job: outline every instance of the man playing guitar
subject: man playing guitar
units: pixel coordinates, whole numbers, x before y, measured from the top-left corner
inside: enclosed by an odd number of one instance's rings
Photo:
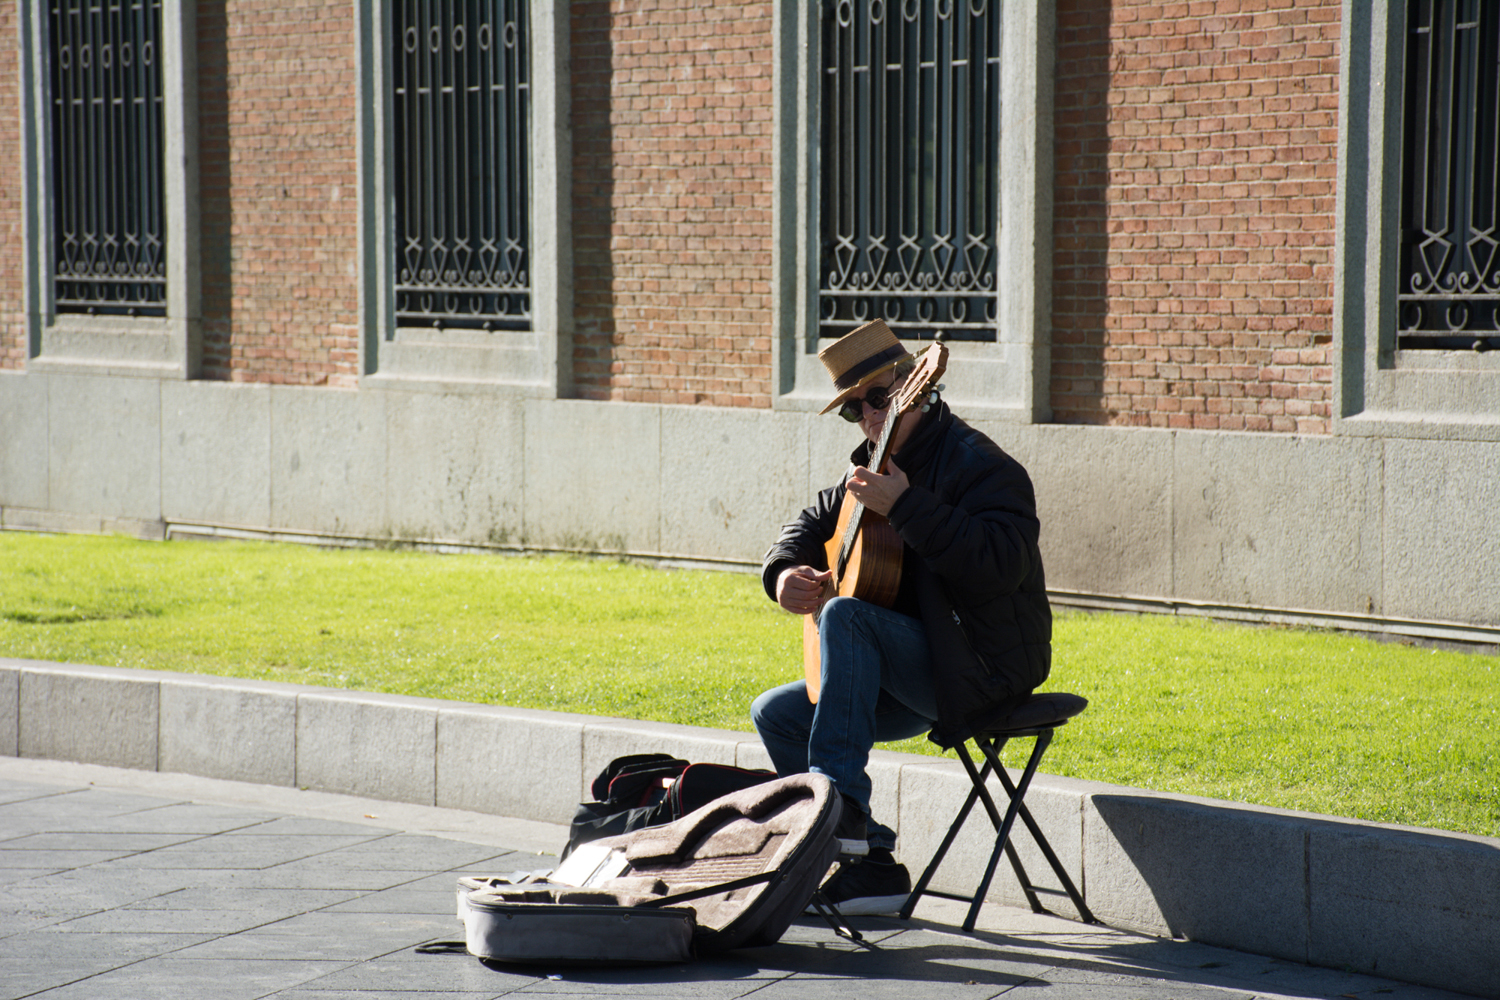
[[[807,619],[807,678],[764,692],[752,705],[752,719],[779,775],[810,771],[827,776],[842,795],[841,851],[863,863],[843,865],[824,893],[846,913],[896,913],[910,891],[909,874],[894,858],[895,833],[869,818],[871,784],[865,770],[872,744],[924,734],[949,748],[1006,714],[1049,675],[1051,615],[1046,595],[1033,488],[1023,467],[984,435],[954,416],[931,388],[946,362],[946,349],[936,344],[918,360],[908,353],[884,322],[863,325],[819,352],[838,393],[829,406],[865,433],[846,474],[782,530],[763,562],[763,583],[772,600]]]

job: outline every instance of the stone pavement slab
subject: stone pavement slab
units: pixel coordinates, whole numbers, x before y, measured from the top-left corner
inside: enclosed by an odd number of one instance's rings
[[[463,954],[424,954],[413,950],[422,943],[463,937],[453,910],[456,877],[552,867],[565,831],[548,824],[292,789],[52,761],[0,758],[0,1000],[168,1000],[209,997],[231,1000],[492,1000],[501,996],[596,997],[792,1000],[1043,997],[1047,1000],[1318,998],[1367,1000],[1452,1000],[1456,994],[1183,942],[1158,939],[998,906],[985,908],[975,935],[960,932],[961,906],[925,899],[914,920],[856,918],[871,947],[840,939],[816,918],[798,922],[776,945],[673,966],[603,969],[492,967]]]

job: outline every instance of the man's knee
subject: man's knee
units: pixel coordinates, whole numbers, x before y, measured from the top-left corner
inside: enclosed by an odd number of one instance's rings
[[[770,713],[770,707],[774,701],[775,688],[763,692],[753,700],[750,708],[751,720],[757,731],[761,731]]]
[[[750,707],[752,722],[758,732],[764,734],[768,732],[786,735],[791,735],[804,732],[811,723],[812,706],[807,697],[805,685],[799,682],[773,688],[762,693],[754,699]]]
[[[819,629],[835,628],[842,624],[850,622],[865,602],[857,598],[845,596],[835,596],[825,603],[819,617]]]

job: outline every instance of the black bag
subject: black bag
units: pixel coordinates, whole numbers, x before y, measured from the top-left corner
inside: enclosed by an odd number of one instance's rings
[[[667,782],[661,779],[674,779],[689,765],[688,761],[662,753],[624,755],[612,761],[592,782],[591,791],[596,802],[627,808],[653,804],[661,799]]]
[[[597,801],[580,804],[571,823],[569,840],[560,857],[564,859],[583,843],[673,821],[722,796],[775,779],[777,774],[768,770],[750,770],[724,765],[690,762],[662,753],[627,755],[613,760],[594,780],[590,789]]]

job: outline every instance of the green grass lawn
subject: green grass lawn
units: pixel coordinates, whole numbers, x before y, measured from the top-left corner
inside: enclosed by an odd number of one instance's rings
[[[121,538],[0,532],[0,655],[253,678],[748,730],[748,703],[761,690],[800,676],[800,622],[766,600],[754,575],[702,571],[669,571],[615,561],[310,548],[256,543],[150,543]],[[1500,837],[1500,769],[1493,749],[1500,722],[1499,657],[1379,643],[1339,633],[1249,627],[1188,619],[1059,613],[1050,688],[1083,694],[1092,706],[1059,735],[1045,761],[1050,773],[1153,789]],[[891,746],[908,752],[939,753],[923,739]]]

